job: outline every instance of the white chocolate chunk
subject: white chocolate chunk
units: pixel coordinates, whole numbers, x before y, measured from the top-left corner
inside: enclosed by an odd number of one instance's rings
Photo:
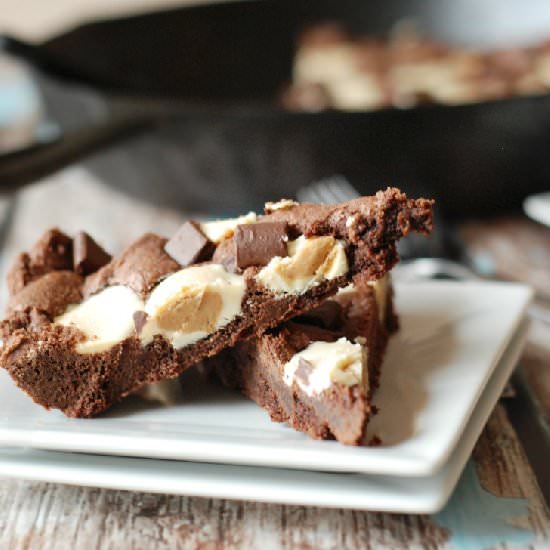
[[[353,214],[355,215],[349,216],[346,220],[346,221],[345,225],[348,229],[356,224],[358,219],[358,215],[357,214]]]
[[[117,285],[109,287],[85,300],[80,304],[69,306],[66,312],[56,318],[53,322],[66,326],[72,326],[78,329],[86,335],[87,339],[77,344],[76,351],[81,354],[96,353],[108,350],[128,337],[134,332],[133,312],[143,309],[143,302],[135,292],[126,286]]]
[[[339,296],[354,295],[357,291],[354,283],[351,283],[346,286],[338,290],[337,295]]]
[[[56,323],[77,328],[87,336],[86,340],[77,344],[76,351],[83,354],[104,352],[135,333],[133,314],[137,311],[144,311],[149,315],[140,333],[141,342],[146,345],[152,341],[155,335],[162,335],[177,349],[207,336],[224,326],[240,314],[245,285],[242,276],[229,273],[221,265],[207,264],[187,268],[172,274],[159,284],[144,303],[130,288],[123,286],[108,287],[80,304],[69,306],[65,313],[55,319]]]
[[[381,279],[374,281],[370,281],[368,284],[374,289],[376,304],[377,302],[378,315],[380,322],[384,323],[386,319],[386,312],[388,300],[388,294],[390,290],[390,275],[386,273]]]
[[[294,355],[284,366],[284,382],[290,386],[295,382],[309,395],[317,394],[327,389],[334,383],[350,386],[361,384],[366,391],[368,387],[367,348],[358,343],[353,343],[344,337],[334,342],[326,342],[320,341],[312,342],[308,347]],[[296,376],[296,372],[300,364],[300,359],[307,361],[312,368],[306,379],[300,376]]]
[[[278,210],[285,210],[293,207],[298,205],[299,203],[293,200],[289,199],[282,199],[277,202],[269,202],[265,203],[265,212],[268,214]]]
[[[155,335],[162,335],[177,349],[195,342],[226,325],[241,313],[241,304],[245,290],[245,284],[242,276],[227,272],[222,265],[214,264],[187,267],[171,275],[164,280],[154,289],[144,307],[148,318],[140,333],[141,342],[146,345],[152,341]]]
[[[297,239],[287,243],[288,257],[274,257],[256,276],[258,281],[271,291],[279,293],[287,293],[300,294],[325,280],[331,280],[347,273],[348,269],[348,264],[343,242],[329,236],[308,238],[301,236]]]
[[[255,223],[257,220],[257,216],[254,212],[250,212],[247,214],[236,218],[211,221],[200,224],[200,228],[209,240],[216,244],[218,244],[223,241],[232,237],[237,226],[246,224]]]
[[[384,323],[386,319],[386,312],[388,301],[388,297],[391,287],[391,275],[388,273],[381,278],[377,280],[366,283],[373,288],[380,322]],[[357,291],[353,283],[343,288],[339,289],[337,293],[338,296],[352,295]]]
[[[182,393],[179,379],[170,379],[166,380],[162,380],[156,383],[146,385],[137,395],[143,399],[148,401],[157,402],[165,406],[170,406],[176,404],[179,400]]]

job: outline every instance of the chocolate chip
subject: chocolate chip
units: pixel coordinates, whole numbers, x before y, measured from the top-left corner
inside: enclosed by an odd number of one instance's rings
[[[214,250],[214,245],[201,230],[199,224],[194,221],[187,221],[180,227],[176,233],[166,244],[164,248],[165,252],[181,265],[185,267],[197,262],[206,261],[210,259]]]
[[[287,257],[287,243],[288,227],[286,222],[265,222],[261,223],[238,225],[235,232],[236,254],[237,267],[243,269],[250,266],[266,266],[274,256]]]
[[[238,273],[243,271],[237,268],[236,259],[235,244],[234,239],[230,238],[223,241],[218,245],[212,257],[212,262],[223,265],[226,271],[230,273]]]
[[[133,315],[133,319],[136,332],[139,336],[148,318],[148,314],[144,311],[136,311]]]
[[[79,274],[84,276],[93,273],[111,261],[111,256],[85,232],[79,232],[73,240],[73,263],[74,271]]]
[[[332,330],[341,329],[343,322],[343,311],[341,305],[337,302],[328,300],[316,308],[305,313],[292,320],[301,324],[311,325]]]
[[[295,371],[295,377],[303,383],[307,385],[309,381],[310,376],[313,370],[313,365],[308,361],[300,357],[298,364],[298,366]]]

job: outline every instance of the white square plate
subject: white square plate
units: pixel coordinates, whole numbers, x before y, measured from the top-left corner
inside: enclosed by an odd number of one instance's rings
[[[189,375],[183,377],[184,385],[180,402],[175,406],[163,408],[145,404],[136,399],[129,400],[97,419],[68,419],[56,411],[48,412],[35,405],[23,393],[16,390],[5,372],[0,377],[0,445],[104,454],[327,471],[354,472],[406,476],[425,476],[436,472],[446,461],[461,435],[483,389],[523,317],[531,296],[531,290],[521,284],[431,282],[396,285],[396,299],[402,327],[389,346],[379,392],[376,399],[380,412],[373,420],[369,436],[379,435],[385,443],[380,447],[347,447],[332,441],[314,441],[282,425],[272,423],[262,409],[236,394]]]
[[[455,486],[478,437],[520,355],[525,340],[526,328],[524,323],[507,349],[478,402],[458,444],[447,463],[435,474],[422,478],[354,474],[313,472],[245,466],[238,466],[80,454],[21,449],[0,449],[0,476],[108,488],[219,498],[240,499],[279,503],[411,513],[435,513],[444,506]]]

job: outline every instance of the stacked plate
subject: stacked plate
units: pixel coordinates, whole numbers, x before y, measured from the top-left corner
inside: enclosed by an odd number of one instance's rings
[[[56,411],[46,412],[17,390],[3,371],[0,376],[0,475],[100,487],[272,502],[413,513],[431,513],[443,508],[455,486],[478,437],[521,353],[526,333],[525,313],[532,294],[527,287],[515,284],[430,281],[424,283],[396,284],[396,302],[402,328],[390,343],[375,404],[380,408],[370,425],[367,438],[380,437],[382,446],[350,448],[331,441],[313,441],[283,425],[272,423],[263,410],[233,392],[205,382],[192,373],[185,375],[172,406],[163,406],[132,398],[98,419],[88,420],[68,419]]]

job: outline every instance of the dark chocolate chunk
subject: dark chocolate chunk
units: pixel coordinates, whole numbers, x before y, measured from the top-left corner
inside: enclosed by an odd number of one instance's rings
[[[197,262],[206,261],[210,259],[214,250],[214,245],[202,231],[197,223],[193,221],[187,221],[180,227],[176,233],[166,244],[164,248],[165,252],[182,266],[185,267]]]
[[[93,273],[111,261],[111,256],[85,232],[78,232],[73,241],[73,264],[75,272],[84,276]]]
[[[309,382],[309,378],[313,370],[313,365],[308,361],[300,357],[297,368],[295,371],[295,377],[303,383],[307,385]]]
[[[261,223],[238,225],[236,229],[235,236],[236,256],[237,266],[242,269],[251,266],[266,266],[274,256],[287,257],[287,243],[288,227],[286,222],[266,222]]]
[[[216,249],[212,257],[212,262],[223,265],[226,271],[230,273],[243,272],[237,268],[236,262],[235,241],[231,238],[221,242]]]
[[[136,332],[139,336],[148,318],[148,314],[144,311],[136,311],[133,315],[134,324]]]
[[[334,330],[341,326],[344,317],[342,307],[339,303],[331,300],[328,300],[316,308],[309,311],[293,319],[297,323],[316,326],[321,328],[325,328],[330,330]]]

